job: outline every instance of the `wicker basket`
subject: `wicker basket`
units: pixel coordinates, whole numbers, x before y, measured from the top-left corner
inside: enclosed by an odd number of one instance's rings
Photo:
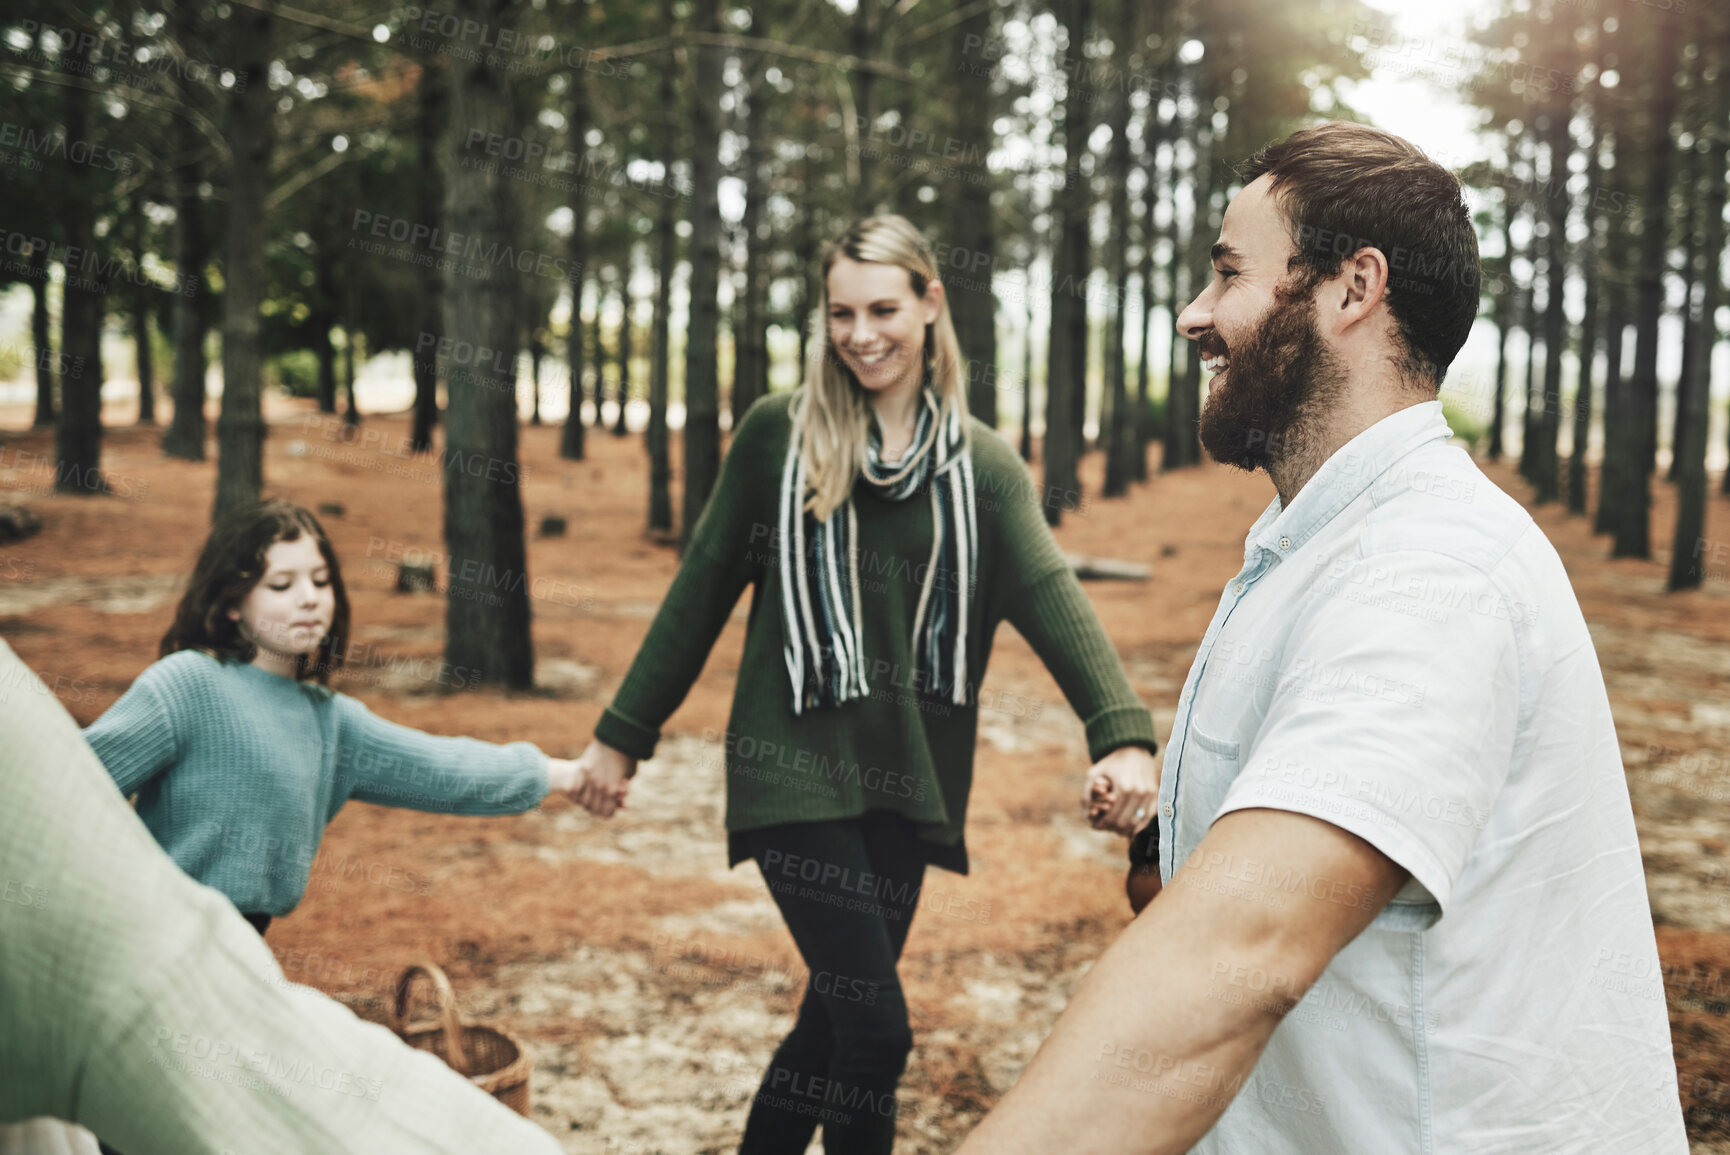
[[[433,1053],[484,1090],[521,1115],[529,1115],[532,1058],[518,1042],[503,1031],[487,1026],[465,1022],[457,1011],[455,995],[447,976],[435,962],[424,960],[408,967],[398,981],[391,1027],[410,1046]],[[439,1021],[410,1023],[406,1019],[409,990],[417,974],[426,976],[432,983],[439,1012]]]

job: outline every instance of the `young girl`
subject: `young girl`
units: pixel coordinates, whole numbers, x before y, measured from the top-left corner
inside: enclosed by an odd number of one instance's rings
[[[469,738],[432,736],[379,718],[358,700],[327,688],[327,679],[342,663],[349,633],[350,607],[333,547],[311,512],[282,500],[267,500],[229,514],[213,529],[160,649],[161,659],[143,671],[124,695],[83,733],[124,795],[138,792],[137,813],[166,852],[192,877],[223,892],[262,935],[271,918],[289,914],[301,900],[325,826],[349,798],[439,812],[484,815],[530,810],[551,790],[572,791],[578,781],[575,762],[549,758],[528,741],[497,745]]]
[[[1156,791],[1153,725],[1047,527],[1038,492],[1014,451],[966,412],[962,362],[931,247],[908,220],[884,215],[858,222],[827,250],[822,265],[826,326],[816,321],[804,389],[759,400],[745,415],[671,589],[581,765],[586,777],[577,799],[603,817],[619,805],[638,760],[651,757],[662,725],[685,696],[744,587],[754,594],[727,738],[727,825],[732,863],[755,858],[812,977],[793,1029],[777,1050],[747,1119],[742,1153],[803,1153],[820,1121],[830,1155],[889,1152],[895,1132],[895,1090],[913,1043],[897,966],[928,863],[966,873],[964,834],[982,681],[996,625],[1007,618],[1029,640],[1085,722],[1094,768],[1088,786],[1116,794],[1094,824],[1129,834],[1151,813]]]

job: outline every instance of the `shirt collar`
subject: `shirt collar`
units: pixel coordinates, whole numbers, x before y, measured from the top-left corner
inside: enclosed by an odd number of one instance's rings
[[[1246,535],[1244,559],[1247,564],[1264,550],[1282,558],[1295,552],[1396,462],[1430,442],[1452,437],[1439,399],[1415,404],[1389,415],[1359,433],[1333,453],[1302,488],[1288,509],[1277,493]]]

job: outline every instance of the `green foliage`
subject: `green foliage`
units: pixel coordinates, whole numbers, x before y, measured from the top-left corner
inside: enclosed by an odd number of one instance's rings
[[[267,387],[273,385],[280,387],[292,397],[313,397],[317,396],[318,376],[318,364],[316,355],[311,350],[295,349],[274,355],[265,362],[265,380]]]
[[[1455,436],[1466,442],[1472,452],[1476,453],[1481,447],[1487,445],[1489,430],[1488,422],[1472,415],[1447,398],[1443,398],[1444,417]]]
[[[1150,438],[1158,440],[1164,436],[1165,424],[1166,399],[1164,395],[1154,395],[1150,394],[1143,405],[1141,417]]]

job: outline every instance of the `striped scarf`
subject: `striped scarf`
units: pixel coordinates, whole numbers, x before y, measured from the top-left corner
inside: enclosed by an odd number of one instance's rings
[[[931,389],[925,389],[911,446],[902,459],[889,466],[881,460],[881,434],[871,422],[865,463],[859,479],[890,500],[901,501],[924,489],[929,492],[933,513],[933,542],[924,572],[912,629],[918,690],[960,705],[967,702],[966,652],[969,605],[974,595],[977,552],[975,481],[962,418],[954,412],[943,418]],[[790,676],[794,715],[808,708],[833,706],[868,694],[860,603],[857,519],[852,496],[821,523],[803,505],[809,484],[796,429],[784,464],[779,499],[779,557],[786,642],[784,654]]]

